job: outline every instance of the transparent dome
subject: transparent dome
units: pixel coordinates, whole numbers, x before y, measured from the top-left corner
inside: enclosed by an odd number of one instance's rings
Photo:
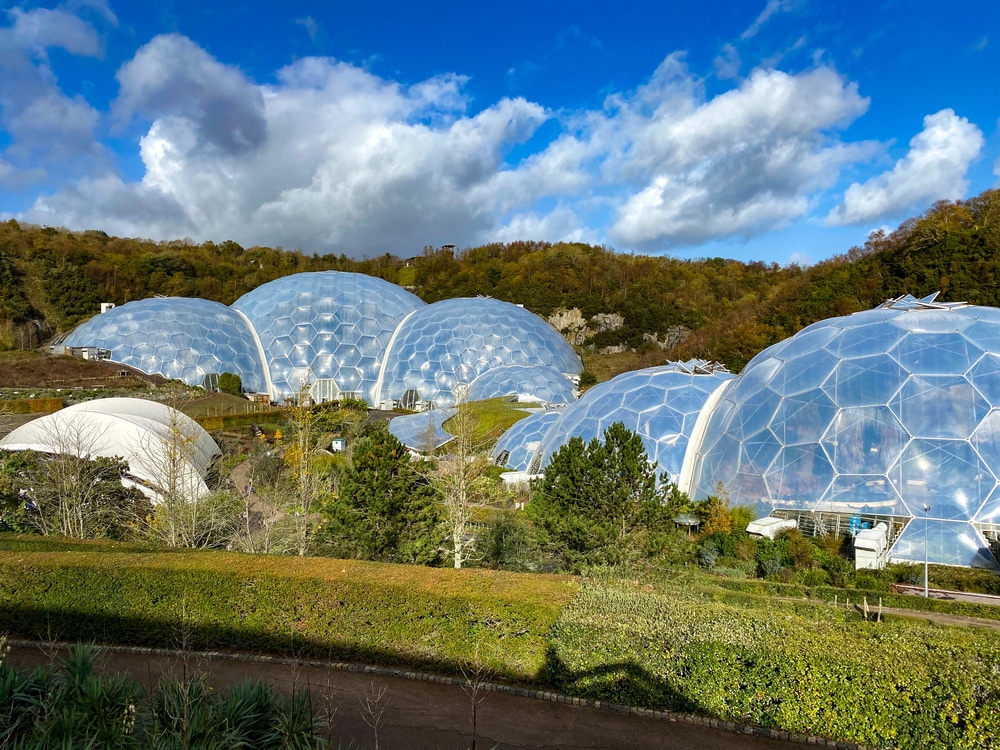
[[[226,306],[216,302],[194,298],[165,297],[133,301],[95,316],[72,331],[63,342],[66,347],[94,347],[110,350],[112,360],[149,373],[180,380],[191,386],[201,386],[206,374],[231,372],[240,376],[245,390],[249,392],[267,392],[262,361],[251,330],[244,318]]]
[[[332,379],[340,392],[351,392],[374,405],[371,390],[377,379],[385,350],[398,324],[410,313],[425,306],[419,298],[398,286],[374,277],[355,273],[327,271],[296,274],[267,283],[244,295],[232,307],[245,314],[257,332],[268,361],[271,380],[277,396],[289,396],[297,392],[306,381]]]
[[[395,417],[389,421],[389,430],[403,445],[412,450],[426,455],[453,440],[455,436],[447,432],[443,427],[444,423],[456,413],[456,409],[438,409],[420,413]]]
[[[711,414],[694,466],[694,496],[714,494],[721,481],[733,504],[756,506],[760,513],[781,509],[912,518],[930,518],[929,536],[965,543],[928,545],[932,562],[970,566],[981,558],[986,541],[974,524],[996,523],[1000,515],[1000,495],[995,471],[1000,465],[1000,309],[942,303],[906,296],[870,311],[819,322],[757,355],[727,388]],[[913,546],[913,533],[908,526],[890,553],[893,559],[923,561],[924,541],[921,527],[918,557]]]
[[[492,457],[497,464],[516,471],[527,471],[533,457],[541,443],[542,439],[549,427],[559,419],[561,412],[556,410],[536,410],[510,427],[498,440],[492,452]]]
[[[587,442],[595,438],[601,439],[605,429],[619,421],[642,438],[649,459],[656,464],[657,473],[667,472],[674,483],[678,480],[690,438],[699,415],[712,393],[734,376],[719,365],[699,361],[683,362],[679,362],[622,374],[587,391],[579,400],[562,410],[559,419],[549,428],[542,441],[531,470],[544,468],[553,454],[572,437],[577,436]]]
[[[441,301],[419,309],[401,324],[386,356],[382,385],[376,394],[379,401],[403,398],[407,391],[416,392],[421,400],[443,407],[454,404],[454,388],[460,384],[469,384],[489,369],[511,365],[525,365],[545,367],[569,375],[578,375],[583,367],[571,346],[545,320],[518,306],[490,298],[460,298]]]
[[[548,367],[521,365],[509,365],[490,369],[477,377],[469,385],[469,400],[474,401],[506,396],[515,396],[521,401],[532,401],[548,404],[568,404],[575,400],[576,394],[573,382],[560,372]]]

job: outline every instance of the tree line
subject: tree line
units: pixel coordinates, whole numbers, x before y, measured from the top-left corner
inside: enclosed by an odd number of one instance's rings
[[[578,309],[585,318],[608,312],[623,316],[624,327],[592,334],[587,343],[597,348],[620,344],[644,352],[649,362],[696,356],[720,361],[736,371],[759,351],[817,320],[873,307],[892,295],[942,293],[944,299],[991,305],[1000,304],[996,265],[1000,252],[1000,191],[990,190],[964,201],[940,202],[890,232],[875,231],[864,245],[808,268],[713,258],[690,260],[619,253],[608,247],[577,243],[511,242],[461,249],[427,247],[407,259],[383,253],[359,261],[335,254],[314,254],[277,247],[243,247],[233,241],[196,243],[186,240],[166,242],[112,237],[100,231],[78,232],[6,222],[0,228],[0,346],[19,347],[14,328],[31,320],[42,320],[50,331],[65,331],[96,312],[98,301],[121,303],[154,295],[196,296],[229,304],[246,292],[276,278],[304,271],[336,270],[366,273],[406,287],[428,302],[459,296],[485,295],[520,304],[545,318],[557,310]],[[648,339],[678,328],[690,331],[687,339],[663,353]]]

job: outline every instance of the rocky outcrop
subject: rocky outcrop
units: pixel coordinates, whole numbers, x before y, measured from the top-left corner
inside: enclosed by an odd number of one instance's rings
[[[602,331],[617,330],[624,326],[624,318],[618,313],[598,313],[588,320],[577,307],[569,310],[558,310],[547,319],[551,326],[559,330],[570,343],[576,345],[583,345],[587,339]]]
[[[583,346],[588,339],[601,332],[618,330],[624,327],[624,317],[617,313],[598,313],[588,320],[577,307],[567,310],[557,310],[548,318],[548,322],[561,333],[572,345]],[[661,334],[643,333],[643,340],[654,343],[660,350],[666,350],[683,342],[691,331],[683,326],[673,326]],[[621,353],[629,348],[624,345],[602,347],[598,353],[603,354]]]

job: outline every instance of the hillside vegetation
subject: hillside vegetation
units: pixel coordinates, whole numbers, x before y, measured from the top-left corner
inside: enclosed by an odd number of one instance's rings
[[[623,344],[638,354],[618,360],[621,370],[691,356],[717,359],[737,371],[757,352],[817,320],[869,308],[892,296],[941,292],[944,300],[1000,305],[997,264],[1000,253],[1000,191],[989,191],[965,201],[941,202],[889,233],[875,232],[865,244],[809,268],[711,258],[692,260],[615,253],[611,248],[572,243],[513,242],[452,251],[427,248],[411,259],[384,254],[363,260],[262,247],[244,248],[232,241],[196,244],[183,240],[165,242],[111,237],[100,231],[74,232],[47,227],[22,226],[13,220],[0,225],[0,346],[13,349],[39,344],[47,333],[64,332],[96,312],[99,301],[122,303],[155,295],[197,296],[229,304],[243,294],[273,279],[302,271],[337,270],[365,273],[408,287],[427,302],[458,296],[486,295],[520,304],[545,318],[560,310],[579,310],[584,319],[611,314],[621,316],[624,325],[586,332],[583,343],[596,349]],[[650,340],[658,339],[670,347],[664,351]]]

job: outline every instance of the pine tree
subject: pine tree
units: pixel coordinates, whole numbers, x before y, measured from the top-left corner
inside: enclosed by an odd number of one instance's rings
[[[383,427],[358,441],[353,449],[352,466],[341,479],[339,496],[327,506],[321,538],[334,554],[374,560],[431,564],[438,561],[441,521],[435,490],[412,465],[406,448]]]
[[[595,439],[586,445],[579,437],[572,437],[550,460],[539,488],[535,493],[530,508],[531,515],[546,536],[550,550],[570,568],[578,568],[587,564],[615,564],[647,554],[649,535],[670,526],[667,510],[657,487],[657,476],[649,461],[640,437],[619,422],[605,429],[603,442]]]

